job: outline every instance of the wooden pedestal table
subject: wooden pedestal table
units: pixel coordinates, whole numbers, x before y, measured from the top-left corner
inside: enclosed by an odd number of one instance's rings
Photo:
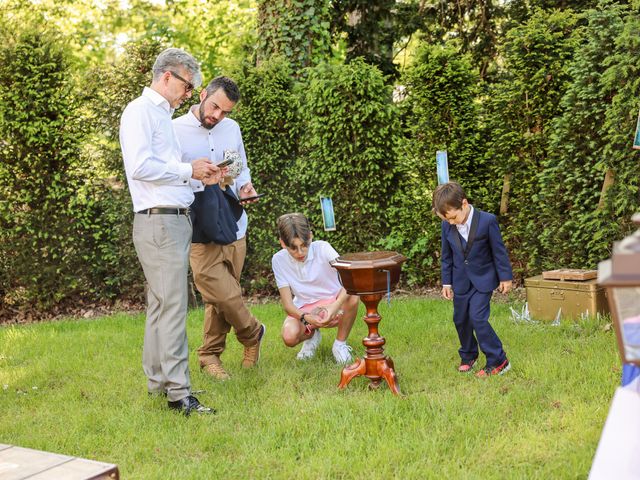
[[[399,396],[400,390],[392,359],[383,354],[385,339],[379,335],[378,327],[382,317],[377,312],[378,302],[398,284],[402,264],[407,258],[395,252],[383,251],[375,252],[362,252],[343,255],[332,262],[332,266],[337,270],[343,286],[349,294],[358,295],[365,305],[366,309],[364,320],[368,327],[368,336],[364,338],[363,343],[366,351],[364,359],[357,358],[354,364],[347,366],[342,370],[340,383],[337,388],[344,389],[352,379],[358,376],[365,376],[370,379],[369,389],[377,389],[384,379],[393,393]]]

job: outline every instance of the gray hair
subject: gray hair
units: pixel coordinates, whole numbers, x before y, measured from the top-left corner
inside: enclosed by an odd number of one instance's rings
[[[190,55],[181,49],[175,48],[168,48],[161,52],[158,56],[152,68],[154,81],[158,80],[165,72],[183,68],[187,70],[191,74],[192,78],[191,82],[196,88],[200,86],[202,82],[202,76],[198,62]]]

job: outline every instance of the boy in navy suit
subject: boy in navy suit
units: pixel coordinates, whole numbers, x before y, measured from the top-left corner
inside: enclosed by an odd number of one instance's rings
[[[499,338],[489,322],[491,295],[497,287],[501,293],[507,293],[512,287],[512,270],[507,251],[503,242],[496,217],[489,213],[475,209],[467,200],[464,190],[458,183],[448,182],[437,187],[434,192],[432,205],[435,213],[443,220],[441,227],[441,256],[442,296],[454,303],[454,320],[461,346],[458,353],[462,359],[457,371],[464,373],[471,372],[478,358],[478,345],[486,357],[486,366],[475,375],[483,377],[503,374],[511,368]]]

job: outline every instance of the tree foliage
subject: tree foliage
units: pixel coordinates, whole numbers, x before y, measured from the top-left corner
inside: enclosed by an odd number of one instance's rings
[[[486,126],[490,137],[487,152],[487,159],[495,163],[495,178],[509,178],[511,187],[507,212],[503,220],[506,227],[505,237],[515,260],[515,271],[521,273],[540,268],[540,255],[539,232],[545,228],[540,222],[540,202],[538,196],[538,179],[549,155],[550,128],[554,118],[561,113],[560,102],[570,83],[568,64],[576,48],[579,38],[574,33],[577,21],[576,15],[570,11],[553,11],[537,10],[528,22],[509,31],[503,48],[505,65],[502,79],[490,89],[486,112]]]
[[[421,2],[420,14],[424,18],[423,35],[426,40],[433,43],[440,44],[455,41],[463,53],[469,53],[473,62],[476,66],[481,77],[485,77],[494,63],[499,42],[499,26],[504,12],[500,2],[493,0],[459,0],[454,2]]]
[[[70,54],[81,66],[80,71],[115,61],[123,51],[126,43],[144,40],[157,41],[187,50],[202,62],[204,78],[212,77],[235,64],[239,64],[252,54],[248,46],[255,44],[254,0],[197,2],[182,0],[170,0],[163,2],[152,0],[59,0],[3,0],[0,4],[0,16],[6,19],[10,29],[26,20],[53,26],[66,36]]]
[[[256,44],[255,2],[250,0],[194,2],[190,0],[174,0],[167,3],[165,16],[166,21],[162,32],[158,35],[145,37],[150,39],[161,40],[167,44],[185,49],[201,62],[203,75],[206,82],[226,69],[237,67],[251,56],[252,50],[248,47]]]
[[[258,7],[258,26],[257,65],[274,55],[282,55],[288,59],[295,75],[300,75],[305,67],[315,66],[331,54],[329,12],[329,0],[260,0]]]
[[[398,66],[394,62],[395,54],[394,47],[423,26],[423,20],[419,13],[418,3],[414,1],[404,2],[389,0],[364,1],[359,0],[334,0],[332,4],[331,15],[332,33],[334,38],[338,39],[344,36],[346,41],[346,61],[349,62],[356,58],[361,58],[367,63],[377,66],[383,74],[396,79],[399,73]]]

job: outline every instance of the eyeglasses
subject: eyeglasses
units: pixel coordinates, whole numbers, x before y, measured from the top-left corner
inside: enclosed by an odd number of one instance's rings
[[[176,73],[172,71],[169,71],[170,74],[177,79],[181,81],[185,84],[185,89],[187,93],[193,91],[195,87],[192,83],[188,81]]]
[[[309,245],[302,244],[296,246],[292,245],[290,246],[286,246],[286,249],[293,255],[297,254],[298,255],[306,255],[309,249]]]

